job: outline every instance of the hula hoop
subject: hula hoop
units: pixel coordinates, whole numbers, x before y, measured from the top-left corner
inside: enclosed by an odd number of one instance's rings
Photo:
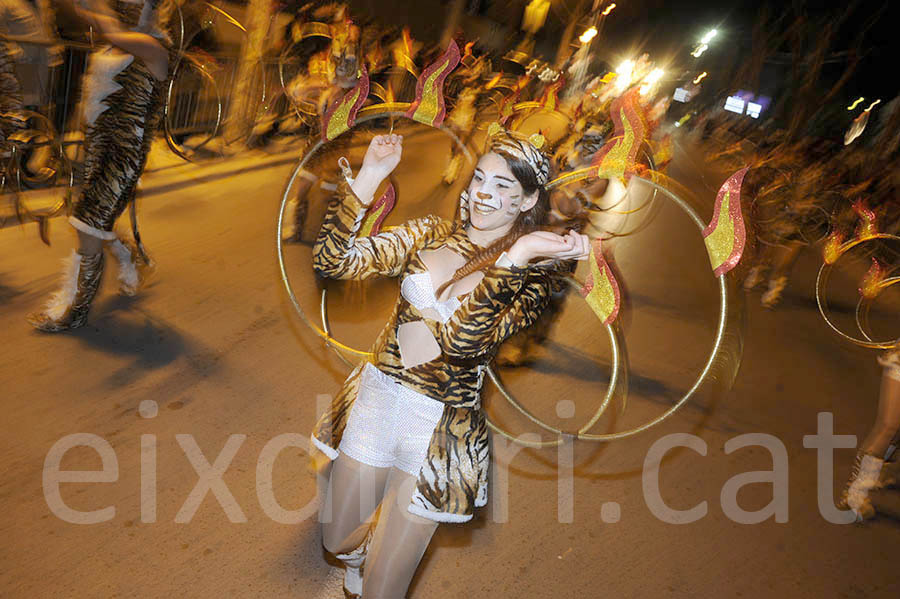
[[[702,369],[689,389],[669,408],[662,414],[633,428],[613,433],[595,434],[586,432],[597,423],[611,403],[620,381],[620,372],[626,368],[620,357],[619,331],[611,325],[605,325],[612,349],[611,374],[606,394],[591,419],[574,433],[568,433],[541,420],[534,415],[510,393],[490,366],[486,369],[490,379],[497,387],[502,396],[518,411],[530,421],[541,428],[557,435],[555,440],[534,442],[520,439],[496,424],[485,414],[487,425],[496,433],[512,441],[526,446],[539,448],[556,446],[569,439],[603,442],[634,436],[666,420],[682,407],[697,391],[709,375],[723,346],[728,320],[728,291],[724,274],[717,277],[719,292],[719,314],[712,348]],[[311,321],[299,304],[290,282],[285,265],[282,235],[285,211],[295,179],[311,157],[325,143],[320,140],[305,153],[293,171],[283,192],[275,230],[278,262],[282,281],[291,303],[303,322],[330,346],[348,366],[353,366],[344,353],[365,359],[372,357],[371,353],[357,349],[339,341],[332,335],[327,315],[327,290],[323,289],[320,302],[321,326]],[[685,212],[702,233],[707,226],[692,207],[683,199],[656,181],[632,174],[633,179],[641,180],[654,188],[654,198],[657,191],[666,196]],[[357,123],[385,116],[402,117],[409,104],[396,102],[365,107],[358,114]],[[570,173],[549,183],[548,188],[558,187],[596,176],[596,168],[588,168]],[[651,170],[650,175],[660,181],[664,176]],[[578,285],[571,278],[569,284]],[[469,150],[463,145],[467,155]],[[445,131],[455,138],[452,132]]]
[[[851,240],[841,245],[837,251],[837,258],[830,264],[823,262],[816,277],[816,296],[817,306],[820,314],[830,328],[842,338],[859,346],[872,349],[893,349],[900,345],[900,337],[890,340],[873,341],[864,329],[860,326],[860,310],[864,297],[857,302],[856,317],[857,325],[864,338],[857,338],[841,330],[828,316],[828,305],[826,291],[828,280],[834,266],[843,254],[855,247],[867,242],[877,240],[890,240],[900,242],[900,236],[880,233],[861,238]],[[900,277],[891,277],[881,282],[881,287],[885,288],[900,282]]]

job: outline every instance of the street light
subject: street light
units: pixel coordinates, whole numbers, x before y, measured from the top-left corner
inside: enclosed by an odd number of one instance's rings
[[[644,78],[643,82],[639,91],[640,95],[647,95],[656,83],[661,79],[664,74],[664,70],[660,68],[656,68]]]
[[[707,50],[709,46],[709,42],[716,36],[718,32],[716,29],[712,29],[704,35],[696,46],[691,54],[692,57],[698,58]]]
[[[584,31],[580,37],[579,36],[579,41],[583,44],[587,44],[597,35],[598,31],[595,26],[591,26],[591,27]]]
[[[615,87],[620,90],[625,90],[630,85],[635,64],[633,60],[624,60],[619,66],[616,71]]]

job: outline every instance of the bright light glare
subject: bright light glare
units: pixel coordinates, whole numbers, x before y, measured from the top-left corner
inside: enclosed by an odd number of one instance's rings
[[[650,74],[645,77],[645,82],[646,82],[652,85],[660,80],[664,74],[664,70],[660,68],[655,68]]]
[[[705,70],[704,72],[699,75],[693,81],[694,84],[699,84],[701,80],[705,78],[708,74]]]
[[[705,43],[701,43],[694,51],[691,55],[696,58],[700,57],[707,48],[708,50],[708,44]]]
[[[862,97],[859,97],[858,99],[853,102],[850,106],[848,106],[847,110],[850,111],[854,110],[858,104],[860,104],[866,98]]]
[[[641,87],[639,91],[640,95],[647,95],[656,83],[660,80],[664,73],[663,69],[659,68],[656,68],[644,78]]]
[[[616,3],[612,3],[602,12],[602,16],[606,16],[616,7]]]
[[[579,38],[580,43],[589,43],[598,33],[597,29],[593,26],[592,26],[584,32]]]
[[[623,90],[629,86],[631,82],[634,66],[634,62],[631,60],[626,60],[620,64],[617,70],[616,87],[619,89]]]
[[[718,33],[716,29],[712,29],[700,40],[702,44],[708,44],[717,34]]]

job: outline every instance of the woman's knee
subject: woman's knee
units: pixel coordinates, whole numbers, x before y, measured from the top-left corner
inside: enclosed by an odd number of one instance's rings
[[[365,539],[368,529],[366,522],[354,528],[333,523],[322,523],[322,543],[326,551],[335,555],[349,553],[358,547]]]
[[[323,546],[328,553],[337,554],[342,553],[344,548],[343,548],[341,543],[343,540],[338,527],[333,523],[322,523],[322,540]]]

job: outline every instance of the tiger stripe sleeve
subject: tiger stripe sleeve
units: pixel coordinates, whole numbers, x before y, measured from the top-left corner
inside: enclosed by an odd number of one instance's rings
[[[546,269],[534,267],[526,268],[493,266],[485,270],[484,278],[466,299],[447,322],[439,328],[439,343],[445,355],[456,358],[469,358],[478,357],[493,351],[498,344],[517,332],[532,325],[546,307],[551,297],[551,275]]]
[[[324,277],[338,279],[365,279],[380,275],[394,277],[401,274],[411,252],[419,240],[439,223],[440,219],[434,216],[428,216],[413,220],[374,236],[356,237],[366,215],[366,207],[355,195],[345,180],[339,184],[336,196],[330,203],[313,249],[313,267],[316,273]]]

